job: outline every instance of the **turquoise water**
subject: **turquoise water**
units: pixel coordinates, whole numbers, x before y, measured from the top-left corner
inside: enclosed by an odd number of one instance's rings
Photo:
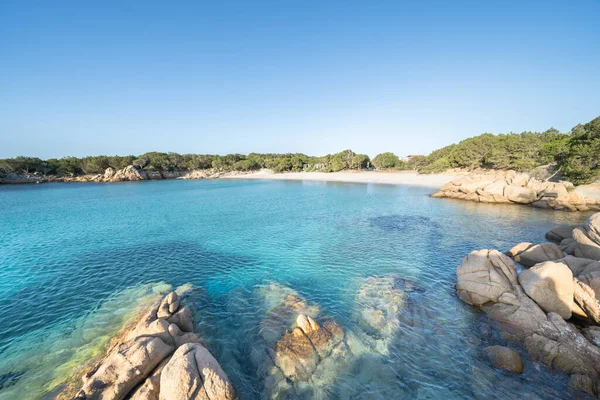
[[[397,398],[457,398],[576,397],[566,386],[566,378],[525,357],[526,373],[517,376],[490,369],[481,354],[482,347],[503,342],[481,314],[457,300],[454,290],[455,271],[464,256],[479,247],[506,250],[520,241],[543,241],[545,231],[556,222],[579,223],[585,215],[543,211],[527,207],[492,205],[429,198],[432,188],[368,184],[217,180],[213,181],[172,181],[110,184],[59,184],[0,186],[0,399],[41,398],[62,382],[81,361],[99,352],[133,307],[158,292],[190,282],[197,288],[198,329],[235,385],[242,399],[260,398],[264,385],[248,356],[256,341],[256,330],[265,314],[256,300],[262,286],[274,282],[288,286],[338,322],[347,332],[355,329],[353,317],[357,292],[368,277],[394,274],[413,283],[399,318],[404,321],[385,354],[379,354],[367,368],[384,371],[391,379],[375,384],[362,376],[360,365],[336,378],[326,392],[330,398],[349,398],[347,387],[352,387],[356,397],[378,398],[377,393],[392,393]]]

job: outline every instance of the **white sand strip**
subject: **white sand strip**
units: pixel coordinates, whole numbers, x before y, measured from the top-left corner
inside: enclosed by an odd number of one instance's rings
[[[391,172],[369,171],[348,171],[328,173],[320,172],[292,172],[276,174],[269,170],[262,170],[254,173],[223,177],[226,179],[252,179],[275,180],[294,180],[336,182],[361,183],[399,184],[425,186],[438,188],[457,177],[457,175],[445,174],[423,175],[413,171],[397,171]]]

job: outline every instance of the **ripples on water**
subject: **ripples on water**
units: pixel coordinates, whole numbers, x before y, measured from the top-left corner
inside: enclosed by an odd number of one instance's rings
[[[247,358],[257,340],[257,328],[265,315],[256,290],[272,281],[291,287],[348,331],[356,329],[353,317],[358,290],[369,276],[399,275],[413,283],[400,314],[401,325],[386,355],[372,356],[337,378],[328,392],[331,398],[344,397],[350,388],[368,397],[425,398],[574,398],[577,394],[566,388],[567,378],[533,362],[520,348],[526,365],[525,374],[512,375],[490,368],[480,352],[484,346],[504,343],[481,314],[457,300],[454,290],[455,271],[464,256],[479,247],[506,250],[520,241],[543,242],[545,231],[556,222],[580,223],[583,215],[536,210],[526,207],[481,204],[428,198],[431,189],[406,186],[266,181],[168,181],[114,184],[55,184],[0,187],[0,315],[0,399],[39,399],[65,380],[82,361],[98,354],[136,304],[143,304],[159,292],[191,281],[197,289],[198,329],[244,399],[260,398],[264,385]]]

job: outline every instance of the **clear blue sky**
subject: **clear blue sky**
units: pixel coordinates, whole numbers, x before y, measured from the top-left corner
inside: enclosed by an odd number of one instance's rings
[[[43,158],[100,154],[139,154],[151,150],[200,153],[297,152],[320,155],[348,148],[374,156],[381,151],[393,151],[400,155],[423,153],[477,134],[556,128],[565,131],[600,114],[600,0],[524,1],[281,0],[277,1],[49,1],[5,0],[0,3],[0,157],[29,155]]]

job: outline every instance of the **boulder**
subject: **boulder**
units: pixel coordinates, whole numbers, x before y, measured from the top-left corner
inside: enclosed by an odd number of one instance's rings
[[[520,284],[529,297],[531,297],[545,312],[555,312],[565,319],[571,318],[572,311],[575,307],[573,299],[574,289],[572,272],[565,264],[549,261],[534,266],[531,268],[522,271],[518,278]]]
[[[564,253],[568,255],[573,255],[575,251],[577,248],[577,243],[574,239],[570,239],[569,238],[562,240],[559,246],[559,247],[563,252]]]
[[[565,239],[573,237],[573,230],[574,228],[570,225],[566,224],[562,224],[554,227],[549,230],[545,235],[547,239],[559,243]]]
[[[551,312],[547,314],[526,294],[518,281],[516,267],[513,261],[507,256],[495,250],[479,250],[467,255],[457,270],[457,293],[460,299],[469,304],[477,306],[498,324],[507,338],[521,341],[527,350],[533,357],[554,369],[562,371],[570,375],[585,375],[597,383],[600,371],[600,349],[583,336],[574,326],[568,323],[558,314]]]
[[[180,328],[184,332],[193,332],[194,328],[192,313],[189,307],[185,306],[179,309],[179,310],[172,314],[172,316],[168,317],[167,322],[174,324]]]
[[[600,260],[600,213],[596,213],[586,220],[586,221],[582,226],[578,227],[573,230],[573,238],[577,243],[577,245],[573,252],[574,256],[596,260]]]
[[[530,177],[526,174],[517,174],[511,179],[510,180],[510,184],[513,186],[520,187],[524,187],[528,184]]]
[[[510,201],[517,203],[526,204],[530,204],[534,202],[538,199],[537,193],[532,189],[525,187],[515,186],[511,184],[505,187],[504,194]]]
[[[75,399],[122,399],[147,377],[158,365],[164,359],[174,351],[174,346],[168,344],[157,337],[147,336],[121,344],[102,362],[97,370],[85,381],[81,390],[77,395]]]
[[[517,276],[514,264],[508,257],[496,250],[481,250],[473,252],[466,257],[461,265],[457,270],[457,290],[458,296],[462,301],[475,306],[481,306],[485,304],[498,302],[503,295],[512,291],[513,285],[517,284]]]
[[[273,353],[273,363],[279,368],[286,378],[292,381],[309,381],[314,373],[318,364],[322,358],[326,358],[334,347],[338,345],[344,338],[344,333],[337,323],[331,320],[326,321],[322,327],[318,324],[310,317],[300,314],[296,320],[297,327],[291,331],[288,331],[276,344]]]
[[[534,246],[534,244],[529,242],[522,242],[511,248],[506,254],[510,257],[515,257],[530,248]]]
[[[112,168],[110,167],[106,169],[103,176],[103,179],[108,181],[109,179],[110,181],[115,174],[115,170]]]
[[[512,349],[502,346],[489,346],[483,350],[484,353],[488,358],[494,367],[514,373],[522,373],[524,368],[523,362],[519,353]]]
[[[594,380],[589,377],[590,376],[578,374],[573,374],[568,382],[568,386],[573,389],[579,391],[595,396],[595,387]]]
[[[129,400],[159,400],[160,388],[160,379],[162,371],[165,365],[167,364],[171,357],[168,357],[161,362],[155,369],[149,377],[139,386],[134,391],[129,398]]]
[[[554,243],[548,242],[528,247],[520,252],[514,248],[509,252],[516,255],[513,256],[516,261],[526,266],[530,267],[536,264],[548,261],[552,261],[562,259],[564,255],[561,249]],[[522,244],[517,246],[524,245]]]
[[[507,183],[504,179],[499,179],[489,184],[484,188],[484,192],[490,195],[493,195],[504,196],[504,192],[505,188],[508,184]]]
[[[163,369],[160,378],[160,400],[231,400],[235,398],[235,392],[228,378],[217,361],[208,350],[198,343],[190,343],[180,346]]]

